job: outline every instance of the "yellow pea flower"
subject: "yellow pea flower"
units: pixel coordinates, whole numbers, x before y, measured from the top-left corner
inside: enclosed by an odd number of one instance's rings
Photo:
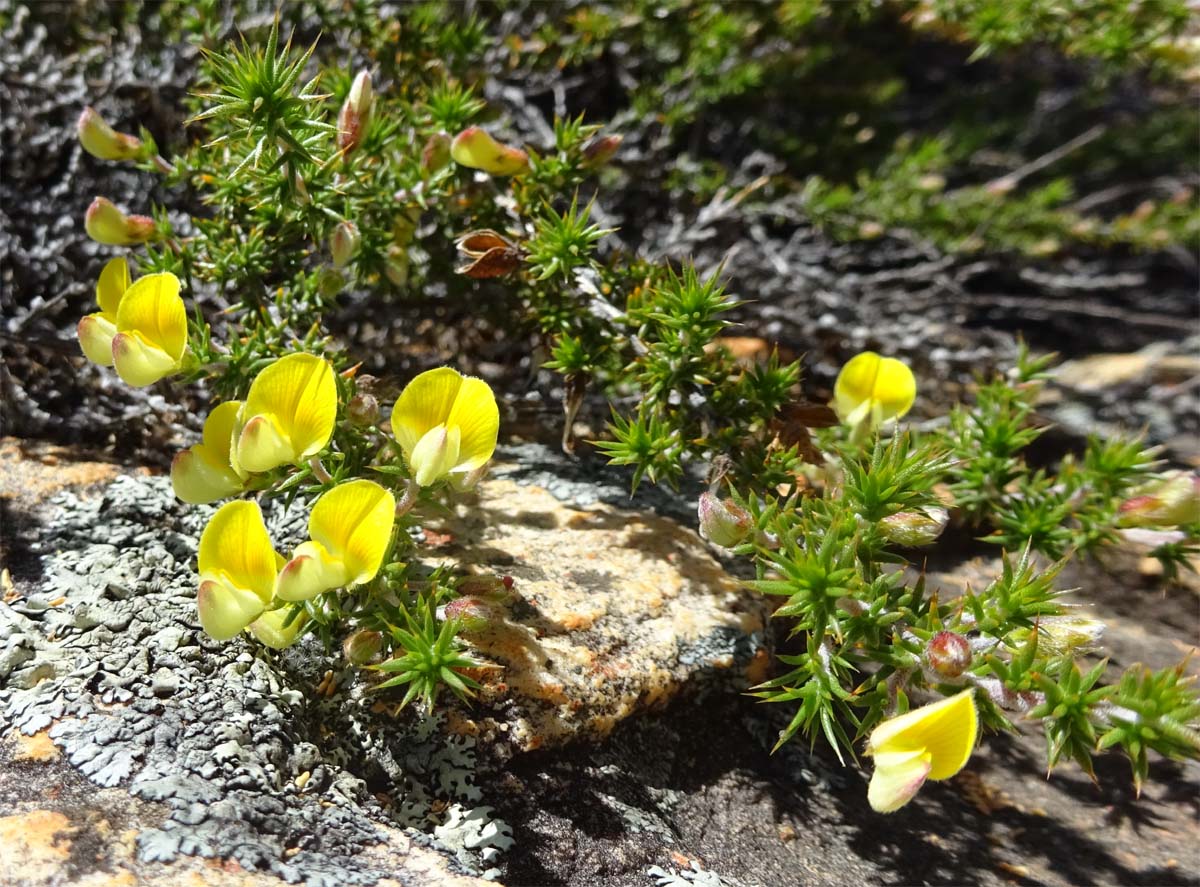
[[[130,273],[125,257],[117,257],[106,263],[100,274],[96,288],[96,300],[101,310],[85,317],[78,323],[77,332],[83,354],[91,361],[101,366],[113,366],[112,341],[117,332],[117,311],[122,298],[130,286]]]
[[[444,367],[421,373],[407,385],[395,403],[391,418],[392,429],[419,486],[428,486],[450,474],[468,473],[485,465],[492,457],[497,441],[499,425],[499,412],[492,389],[481,379],[463,376],[452,368]]]
[[[313,508],[309,522],[311,540],[301,544],[281,572],[275,587],[275,596],[284,601],[306,600],[330,589],[360,585],[373,579],[379,570],[391,539],[396,505],[393,494],[370,480],[357,480],[338,485],[320,497]]]
[[[138,158],[142,152],[143,144],[137,137],[115,131],[99,113],[89,106],[85,106],[77,122],[77,134],[82,147],[91,155],[103,160],[129,160]]]
[[[181,501],[193,504],[205,504],[227,497],[243,489],[244,483],[229,463],[232,438],[239,411],[242,405],[239,400],[219,404],[210,414],[204,424],[202,443],[193,446],[177,454],[171,465],[171,479],[175,494]]]
[[[142,277],[126,289],[116,309],[116,332],[111,345],[113,364],[122,380],[135,387],[144,387],[178,371],[182,366],[187,344],[187,313],[180,295],[180,282],[173,273],[163,272]]]
[[[234,501],[222,506],[209,521],[201,536],[198,554],[200,581],[197,599],[200,622],[205,631],[216,640],[226,640],[235,636],[260,616],[272,599],[276,577],[283,560],[275,551],[257,504],[249,501]]]
[[[968,690],[885,721],[875,728],[868,739],[867,754],[874,756],[875,768],[868,790],[868,800],[874,810],[882,813],[893,812],[908,803],[927,779],[944,780],[956,774],[967,763],[975,743],[978,726],[973,689]]]
[[[495,176],[509,176],[528,170],[529,156],[524,150],[506,145],[495,140],[489,133],[478,127],[472,126],[458,134],[451,143],[450,152],[452,158],[456,163],[469,168],[481,170]]]
[[[230,454],[231,466],[241,478],[252,472],[264,472],[285,464],[298,464],[317,454],[328,444],[333,431],[337,409],[337,391],[333,368],[326,360],[306,353],[295,353],[282,358],[261,371],[252,383],[233,432],[234,443]]]
[[[249,631],[264,645],[273,649],[282,650],[294,643],[298,639],[307,619],[307,615],[302,611],[288,625],[284,625],[291,613],[291,608],[285,606],[264,612],[261,616],[249,625]]]
[[[915,379],[910,369],[898,359],[882,357],[874,352],[866,351],[855,356],[841,369],[835,384],[835,409],[840,419],[852,427],[872,428],[886,421],[903,416],[911,407],[915,399],[916,387]]]
[[[105,198],[96,197],[85,213],[85,230],[89,237],[101,244],[119,246],[129,246],[144,243],[155,237],[155,221],[150,217],[125,213]]]

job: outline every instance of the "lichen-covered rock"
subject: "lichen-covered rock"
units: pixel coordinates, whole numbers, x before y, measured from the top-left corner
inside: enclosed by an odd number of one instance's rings
[[[200,631],[195,610],[195,544],[213,508],[184,506],[173,498],[168,479],[124,474],[92,494],[63,491],[46,503],[19,502],[31,520],[22,533],[23,571],[0,604],[0,735],[39,736],[10,744],[0,761],[0,816],[41,815],[69,840],[96,818],[113,820],[125,797],[124,857],[105,847],[99,858],[105,872],[129,871],[148,883],[173,883],[171,872],[219,871],[314,884],[370,884],[389,877],[412,882],[414,859],[438,878],[495,876],[511,841],[511,828],[483,803],[477,783],[477,745],[499,755],[606,732],[623,717],[670,698],[705,676],[741,682],[764,660],[764,607],[723,572],[693,533],[644,506],[624,511],[600,500],[628,502],[626,489],[602,482],[550,476],[546,490],[527,483],[545,479],[544,450],[525,450],[456,515],[430,520],[424,531],[436,557],[515,577],[514,597],[489,632],[477,637],[477,655],[490,661],[483,698],[474,707],[447,707],[434,719],[396,710],[334,651],[311,638],[277,655],[244,638],[218,644]],[[307,511],[275,500],[263,507],[273,539],[284,550],[303,538]],[[72,805],[44,787],[73,779],[90,786]],[[76,852],[50,878],[80,874]],[[30,779],[24,770],[42,758],[50,778]],[[44,852],[31,849],[30,866],[44,864]]]

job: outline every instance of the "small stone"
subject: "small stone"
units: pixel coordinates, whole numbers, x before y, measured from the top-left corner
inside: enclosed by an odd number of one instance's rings
[[[152,692],[159,697],[167,697],[173,695],[177,690],[179,686],[179,681],[178,677],[174,671],[168,668],[159,668],[154,674],[152,678],[151,685]]]

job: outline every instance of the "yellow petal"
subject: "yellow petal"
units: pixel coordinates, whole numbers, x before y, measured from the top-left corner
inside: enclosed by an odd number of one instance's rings
[[[342,562],[330,556],[329,552],[317,542],[309,541],[297,547],[292,558],[283,568],[279,574],[275,589],[275,596],[284,601],[303,601],[329,590],[346,586],[352,578]]]
[[[211,518],[201,536],[198,553],[198,568],[203,579],[221,577],[230,585],[255,593],[264,607],[271,600],[277,571],[277,557],[257,504],[249,501],[235,501],[223,505]]]
[[[179,361],[145,339],[139,331],[119,332],[112,340],[111,351],[113,364],[118,374],[123,381],[134,387],[144,387],[170,375],[179,369]]]
[[[459,456],[453,470],[457,472],[469,472],[487,463],[494,453],[498,437],[499,421],[499,411],[492,389],[482,379],[467,377],[463,381],[453,405],[447,423],[448,427],[457,427],[461,435]]]
[[[228,465],[234,430],[242,403],[238,401],[226,401],[214,408],[205,421],[202,438],[203,444],[213,455],[215,462]]]
[[[882,421],[902,417],[912,407],[916,393],[916,383],[912,372],[904,363],[893,358],[882,358],[875,384],[875,400],[882,408]]]
[[[282,431],[274,414],[257,415],[249,420],[241,430],[237,444],[237,464],[244,472],[265,472],[284,464],[296,461],[296,453],[294,445]]]
[[[457,135],[451,145],[451,156],[459,165],[481,170],[495,176],[511,176],[528,168],[529,158],[527,153],[523,150],[505,145],[495,140],[490,134],[478,127],[470,127]]]
[[[190,504],[207,504],[234,494],[242,490],[243,482],[227,465],[221,466],[213,460],[211,450],[204,445],[197,445],[177,454],[173,460],[170,473],[173,489],[177,499]]]
[[[898,360],[867,351],[855,356],[840,371],[835,384],[835,408],[842,421],[853,425],[870,415],[873,424],[902,416],[912,407],[916,391],[915,378],[907,366]]]
[[[264,607],[263,601],[251,590],[238,587],[222,577],[204,579],[200,584],[197,597],[198,612],[201,624],[206,633],[218,640],[227,640],[235,636],[260,615]]]
[[[302,610],[285,628],[284,624],[288,619],[292,611],[291,607],[282,607],[264,613],[249,626],[251,633],[263,644],[273,649],[281,650],[291,645],[299,638],[304,625],[308,617]]]
[[[333,368],[326,360],[307,353],[295,353],[280,359],[260,372],[252,384],[243,409],[243,416],[246,421],[256,416],[272,415],[278,424],[278,430],[289,442],[293,452],[285,461],[298,462],[316,454],[327,445],[333,431],[337,409],[337,391]]]
[[[118,332],[136,331],[149,343],[155,346],[175,361],[181,360],[187,343],[187,318],[185,306],[179,294],[180,282],[174,274],[163,272],[142,277],[126,290],[118,305],[116,325]]]
[[[395,515],[395,500],[393,494],[371,480],[358,480],[341,484],[323,495],[314,506],[309,521],[309,532],[313,539],[344,564],[350,586],[369,582],[378,572],[391,539]]]
[[[885,721],[875,728],[868,740],[867,753],[878,757],[887,753],[918,751],[928,752],[931,766],[928,778],[936,780],[946,779],[958,772],[968,760],[976,740],[978,723],[973,690],[969,689],[938,702],[915,709],[903,715]]]
[[[102,366],[109,366],[113,364],[112,342],[116,332],[116,326],[101,313],[95,313],[82,318],[77,327],[77,333],[82,351],[89,361]]]
[[[447,422],[459,391],[465,378],[453,368],[442,367],[421,373],[408,383],[395,403],[391,418],[392,430],[406,457],[410,457],[417,443],[432,429]]]
[[[440,425],[425,434],[413,449],[409,462],[415,482],[421,486],[429,486],[447,475],[454,467],[459,459],[461,435],[457,427],[448,428]]]
[[[124,257],[117,257],[106,263],[100,274],[96,289],[96,299],[101,311],[109,321],[115,324],[119,304],[123,295],[130,286],[130,274],[127,261]]]
[[[885,813],[893,812],[907,803],[916,793],[930,774],[929,754],[918,751],[885,753],[876,757],[874,770],[868,789],[868,802],[876,812]]]

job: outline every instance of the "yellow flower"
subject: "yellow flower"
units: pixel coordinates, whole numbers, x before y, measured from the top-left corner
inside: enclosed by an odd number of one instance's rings
[[[128,160],[138,158],[142,152],[143,144],[137,137],[115,131],[103,118],[99,113],[90,107],[85,107],[77,123],[77,134],[82,147],[92,156],[105,160]]]
[[[842,421],[853,427],[875,427],[883,422],[903,416],[911,407],[915,399],[916,387],[914,376],[908,366],[893,358],[886,358],[869,351],[855,356],[840,371],[835,384],[835,409]]]
[[[217,501],[243,489],[243,481],[230,465],[230,450],[238,413],[242,405],[239,400],[219,404],[209,415],[204,425],[202,442],[176,454],[171,467],[171,479],[175,494],[181,501],[193,504],[202,504]]]
[[[390,543],[396,506],[393,494],[370,480],[357,480],[338,485],[320,497],[313,508],[309,522],[310,541],[301,544],[279,575],[275,590],[276,597],[286,601],[307,600],[327,590],[358,585],[368,582],[377,574]]]
[[[885,813],[897,810],[912,798],[927,779],[944,780],[956,774],[970,757],[977,735],[977,718],[972,689],[885,721],[875,728],[868,739],[867,753],[875,758],[875,769],[869,785],[868,800],[874,810]]]
[[[179,294],[180,282],[174,274],[166,272],[143,276],[125,290],[116,309],[116,333],[112,340],[111,350],[114,367],[122,380],[135,387],[147,386],[179,370],[182,366],[187,344],[187,316],[183,301]]]
[[[299,638],[301,631],[307,620],[307,615],[301,611],[289,624],[285,625],[291,613],[291,608],[286,606],[264,612],[261,616],[249,625],[250,632],[263,644],[273,649],[279,650],[284,649],[292,644]]]
[[[529,159],[527,152],[521,149],[505,145],[497,141],[483,129],[474,126],[460,132],[452,141],[450,150],[451,156],[456,163],[469,168],[481,170],[495,176],[510,176],[528,169]]]
[[[201,536],[198,555],[200,581],[197,599],[201,625],[208,634],[219,641],[232,638],[260,616],[272,599],[276,577],[283,560],[275,551],[256,502],[236,501],[222,506],[210,520]]]
[[[297,464],[319,453],[328,443],[333,431],[337,409],[337,390],[332,366],[324,359],[305,353],[296,353],[282,358],[261,371],[252,383],[233,432],[234,443],[230,456],[232,468],[241,478],[252,472],[265,472],[285,464]]]
[[[444,367],[421,373],[409,383],[396,401],[391,418],[393,432],[404,453],[417,484],[427,486],[451,474],[468,473],[485,465],[493,455],[498,437],[499,413],[492,389],[481,379],[463,376],[452,368]]]
[[[112,341],[117,331],[117,311],[123,295],[130,287],[130,275],[126,258],[118,257],[107,262],[100,274],[96,289],[96,299],[101,311],[86,316],[78,324],[77,331],[82,351],[89,360],[101,366],[113,366]]]

